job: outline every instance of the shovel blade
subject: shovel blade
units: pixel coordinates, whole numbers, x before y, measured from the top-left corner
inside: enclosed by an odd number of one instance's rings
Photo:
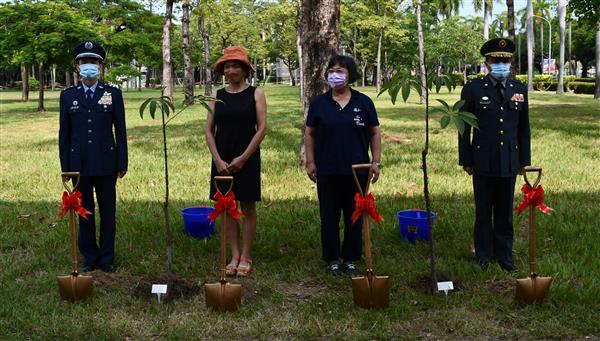
[[[547,297],[552,280],[552,277],[542,277],[537,276],[521,279],[517,279],[515,295],[516,302],[527,303],[541,303]]]
[[[93,287],[93,280],[91,276],[76,275],[70,275],[68,276],[58,276],[57,279],[58,279],[59,291],[62,298],[67,300],[74,301],[81,300],[87,298],[91,294]]]
[[[362,276],[358,277],[353,277],[352,281],[353,299],[355,304],[360,307],[366,309],[373,309],[371,308],[380,309],[387,308],[389,305],[389,291],[390,289],[388,276],[373,276],[371,280],[366,276]]]
[[[242,288],[240,284],[224,283],[217,283],[205,284],[204,288],[205,294],[205,299],[207,307],[216,311],[236,311],[241,302],[241,298]]]

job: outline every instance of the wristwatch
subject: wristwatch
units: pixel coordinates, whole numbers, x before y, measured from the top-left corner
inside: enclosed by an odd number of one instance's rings
[[[378,161],[373,161],[372,164],[374,164],[378,166],[379,167],[381,167],[381,163]]]

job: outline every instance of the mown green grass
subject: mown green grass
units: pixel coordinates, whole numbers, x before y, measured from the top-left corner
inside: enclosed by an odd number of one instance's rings
[[[373,231],[375,272],[391,278],[391,306],[386,311],[366,311],[353,307],[350,280],[329,278],[320,259],[318,206],[315,188],[298,165],[301,118],[297,87],[267,86],[269,132],[262,146],[262,169],[263,201],[258,206],[259,223],[254,252],[255,270],[250,278],[238,281],[244,285],[244,301],[238,313],[216,314],[205,309],[201,284],[217,280],[218,238],[203,242],[186,237],[178,209],[208,203],[210,156],[203,139],[204,109],[193,107],[174,120],[168,130],[170,159],[171,217],[175,231],[175,275],[188,291],[170,304],[158,305],[155,299],[141,296],[144,285],[162,278],[166,263],[162,207],[164,188],[160,122],[138,117],[138,106],[157,91],[131,91],[125,94],[129,140],[130,162],[128,175],[118,183],[117,274],[95,273],[95,293],[86,301],[74,304],[60,300],[55,276],[68,274],[70,265],[67,220],[57,217],[62,189],[57,147],[58,115],[58,92],[46,92],[46,113],[35,113],[36,102],[19,103],[19,92],[0,91],[0,189],[0,339],[150,339],[416,339],[502,338],[507,339],[570,339],[600,336],[600,223],[600,104],[589,96],[531,93],[532,163],[544,168],[543,184],[546,190],[546,202],[556,210],[551,216],[538,216],[538,271],[554,278],[548,302],[542,305],[522,306],[513,303],[514,278],[527,277],[527,240],[525,215],[515,217],[515,258],[521,272],[511,277],[494,266],[484,273],[472,268],[469,255],[474,211],[470,178],[457,166],[456,131],[438,129],[438,122],[433,122],[429,168],[433,209],[438,215],[436,230],[439,278],[453,280],[457,289],[447,296],[427,294],[428,265],[427,244],[410,245],[399,238],[395,211],[423,206],[420,154],[424,141],[423,109],[412,96],[407,104],[392,105],[386,95],[376,99],[374,88],[364,90],[375,100],[384,134],[382,177],[372,188],[385,221]],[[431,96],[454,102],[460,92]]]

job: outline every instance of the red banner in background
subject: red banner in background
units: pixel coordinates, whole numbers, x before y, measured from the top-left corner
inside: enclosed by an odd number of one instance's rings
[[[521,190],[524,195],[523,200],[517,205],[516,209],[518,213],[520,213],[530,206],[534,206],[538,208],[541,212],[545,214],[549,214],[553,209],[547,206],[544,202],[544,191],[543,186],[539,185],[533,188],[527,183],[523,185]]]
[[[85,209],[82,205],[81,192],[76,190],[70,194],[66,191],[63,192],[61,210],[59,213],[60,217],[64,216],[68,210],[72,209],[78,214],[85,219],[87,219],[87,215],[92,213]]]

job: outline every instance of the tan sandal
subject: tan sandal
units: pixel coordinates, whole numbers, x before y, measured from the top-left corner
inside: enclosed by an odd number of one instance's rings
[[[231,261],[226,267],[226,275],[236,275],[237,270],[239,262],[240,262],[240,258],[239,256],[237,257],[232,257]]]
[[[248,258],[241,258],[236,270],[237,272],[237,276],[242,277],[248,276],[250,273],[252,269],[252,260]]]

